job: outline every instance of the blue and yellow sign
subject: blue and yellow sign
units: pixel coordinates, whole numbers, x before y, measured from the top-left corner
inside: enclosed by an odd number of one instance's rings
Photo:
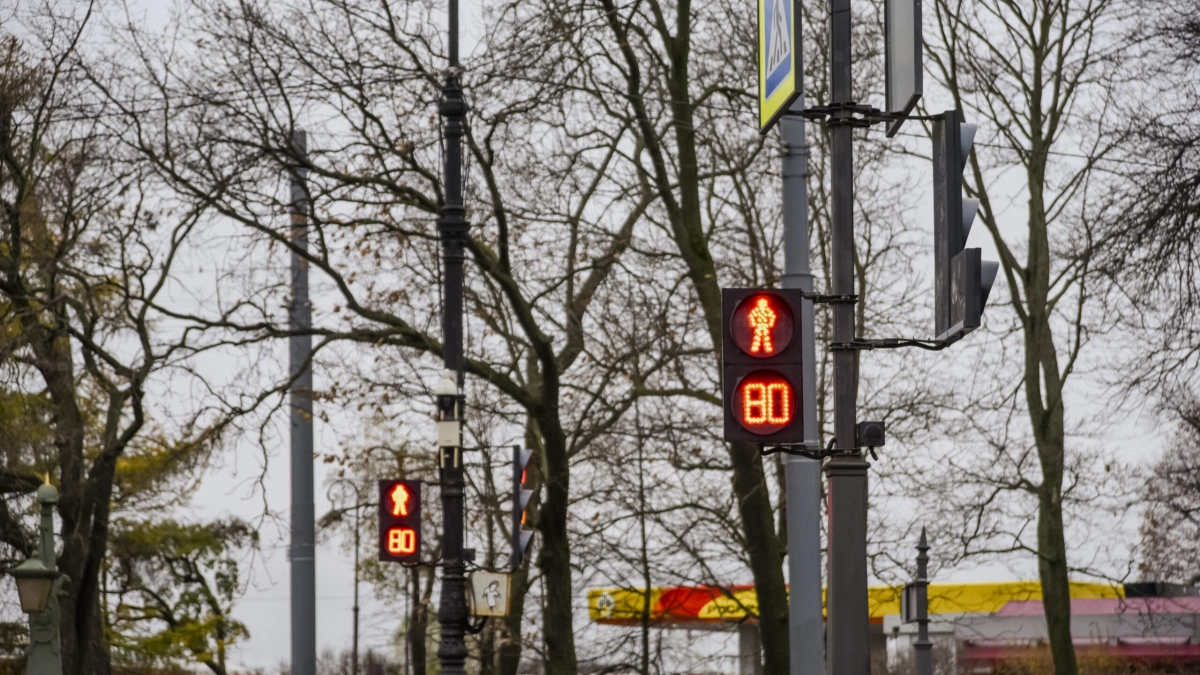
[[[758,44],[759,97],[760,111],[760,133],[766,133],[802,92],[802,64],[799,25],[800,21],[800,0],[758,0],[759,37]]]

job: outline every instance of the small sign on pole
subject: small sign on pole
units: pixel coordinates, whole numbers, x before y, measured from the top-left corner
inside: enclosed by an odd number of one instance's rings
[[[511,583],[511,574],[481,571],[475,571],[470,574],[471,582],[472,615],[486,617],[504,617],[509,614]]]
[[[760,107],[760,134],[765,134],[803,92],[803,79],[800,22],[801,3],[797,0],[758,0],[759,37],[758,44],[759,99]]]
[[[923,43],[921,27],[921,0],[886,0],[885,7],[886,98],[886,112],[902,115],[887,124],[887,137],[893,137],[923,94]]]

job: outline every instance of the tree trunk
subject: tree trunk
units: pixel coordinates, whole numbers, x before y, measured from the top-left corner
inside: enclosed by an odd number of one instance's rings
[[[42,331],[41,326],[27,322],[24,327],[33,336],[30,343],[38,358],[37,367],[47,386],[56,411],[55,434],[59,453],[60,485],[59,510],[63,548],[59,563],[61,571],[69,577],[61,601],[60,634],[64,675],[106,675],[112,670],[101,619],[100,576],[107,538],[107,527],[115,460],[106,460],[113,452],[106,446],[91,468],[85,468],[84,439],[85,422],[78,404],[70,342],[65,332]],[[110,401],[110,407],[115,404],[118,414],[122,407],[119,402]],[[64,316],[60,325],[67,325]]]
[[[783,547],[773,528],[774,520],[763,465],[756,449],[751,444],[737,443],[731,445],[731,458],[734,466],[733,485],[738,502],[752,574],[756,585],[759,617],[758,626],[762,641],[764,673],[768,675],[785,675],[789,672],[788,609],[787,591],[782,569]]]
[[[1071,633],[1070,591],[1066,555],[1060,481],[1045,481],[1039,494],[1038,533],[1039,571],[1049,642],[1056,675],[1077,675],[1078,669]],[[1061,445],[1058,450],[1058,457],[1062,457]]]
[[[787,675],[790,669],[787,621],[787,591],[782,568],[783,548],[775,530],[774,516],[762,461],[756,449],[751,444],[736,443],[728,445],[733,475],[733,487],[738,504],[753,577],[758,598],[759,624],[763,648],[764,675]],[[690,276],[702,306],[715,354],[720,355],[723,341],[721,295],[714,262],[705,239],[699,190],[700,183],[693,112],[690,104],[687,70],[688,46],[684,43],[689,37],[685,5],[681,3],[676,49],[672,56],[674,68],[670,82],[680,179],[680,225],[676,239],[689,266]]]
[[[540,419],[544,444],[546,474],[544,484],[544,498],[539,512],[537,526],[542,536],[538,565],[545,579],[545,589],[543,631],[546,649],[545,675],[576,675],[578,668],[574,638],[571,571],[567,521],[569,505],[569,461],[563,436],[554,417]]]
[[[670,63],[665,85],[671,96],[671,116],[679,179],[673,181],[667,167],[667,149],[647,110],[643,90],[641,64],[630,45],[630,30],[622,21],[613,0],[603,0],[602,5],[628,72],[628,99],[637,121],[636,128],[651,162],[654,188],[670,219],[672,238],[686,267],[713,346],[714,366],[720,366],[721,340],[721,290],[703,222],[703,206],[700,196],[700,167],[697,160],[695,121],[692,107],[688,67],[691,51],[691,8],[689,0],[678,1],[673,36],[663,24],[657,29]],[[787,588],[782,567],[782,546],[774,530],[774,515],[760,456],[749,444],[733,443],[728,449],[733,470],[733,486],[757,593],[762,635],[764,675],[788,675],[787,610]]]
[[[1065,440],[1063,382],[1051,325],[1051,254],[1045,198],[1047,155],[1042,137],[1036,134],[1032,140],[1034,159],[1027,170],[1030,191],[1028,228],[1029,238],[1026,266],[1026,295],[1024,384],[1031,426],[1043,478],[1036,494],[1038,501],[1038,564],[1049,643],[1056,675],[1077,675],[1078,669],[1070,627],[1071,618],[1070,597],[1062,503],[1062,486],[1065,464]],[[1035,128],[1040,129],[1040,118],[1036,111],[1033,117]]]

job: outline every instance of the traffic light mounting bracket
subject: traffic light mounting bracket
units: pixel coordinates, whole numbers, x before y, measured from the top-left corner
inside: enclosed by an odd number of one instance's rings
[[[797,456],[802,456],[810,459],[819,460],[831,457],[844,456],[855,456],[859,455],[859,449],[853,449],[847,450],[828,447],[814,450],[805,445],[775,444],[759,443],[759,454],[764,457],[779,453]]]
[[[870,106],[853,102],[847,102],[812,107],[799,111],[788,112],[781,115],[787,117],[802,117],[809,120],[820,121],[833,116],[834,113],[846,110],[859,117],[845,117],[828,119],[827,126],[848,126],[864,128],[877,124],[893,122],[899,120],[914,120],[931,121],[939,118],[937,116],[906,114],[899,112],[888,113]]]
[[[939,351],[945,349],[962,338],[963,334],[959,333],[947,339],[896,338],[874,339],[864,339],[846,343],[829,342],[829,347],[833,350],[849,349],[854,350],[891,349],[899,348],[915,347],[931,351]],[[800,297],[818,304],[854,303],[858,301],[859,295],[832,295],[802,292]]]
[[[858,340],[848,343],[840,343],[830,342],[829,345],[832,350],[860,350],[891,349],[915,347],[931,351],[939,351],[945,349],[961,339],[964,334],[956,334],[949,338],[942,339],[901,338],[867,339]]]
[[[860,297],[856,294],[846,295],[832,295],[803,292],[798,293],[802,299],[809,300],[817,304],[856,303]]]
[[[880,421],[864,421],[858,423],[855,436],[856,447],[849,450],[839,449],[834,446],[837,438],[832,438],[824,449],[811,450],[807,445],[780,443],[759,443],[759,452],[761,456],[767,456],[778,453],[801,456],[816,460],[837,456],[857,456],[865,448],[869,451],[873,459],[878,460],[875,448],[884,446],[885,440],[885,424]]]

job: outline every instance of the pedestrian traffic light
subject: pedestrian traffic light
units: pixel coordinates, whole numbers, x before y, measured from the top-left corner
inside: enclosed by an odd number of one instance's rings
[[[379,559],[383,561],[406,562],[420,562],[421,548],[421,517],[420,512],[421,482],[413,480],[380,480],[379,485],[379,516],[380,536]]]
[[[725,440],[780,444],[804,443],[804,436],[800,403],[802,354],[799,325],[803,292],[797,289],[723,289],[723,330],[722,361]]]
[[[938,340],[960,337],[980,326],[983,309],[998,270],[998,262],[981,260],[981,252],[979,248],[965,249],[967,238],[979,207],[979,200],[963,197],[962,175],[974,140],[976,125],[962,123],[962,111],[948,111],[933,123],[935,274],[935,333]]]
[[[513,446],[513,492],[512,515],[512,542],[511,565],[514,570],[520,566],[524,558],[524,554],[533,536],[533,529],[527,525],[529,507],[534,491],[528,487],[532,484],[528,472],[529,467],[534,455],[533,450]]]

